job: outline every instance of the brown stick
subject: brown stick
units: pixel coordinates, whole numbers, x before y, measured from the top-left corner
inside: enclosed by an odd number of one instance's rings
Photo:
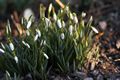
[[[62,9],[63,8],[66,6],[59,0],[55,0],[59,5]]]

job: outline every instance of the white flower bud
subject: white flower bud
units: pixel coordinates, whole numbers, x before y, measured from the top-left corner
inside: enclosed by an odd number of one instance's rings
[[[2,48],[5,49],[5,47],[3,43],[1,43]]]
[[[50,3],[48,11],[50,13],[52,9],[52,3]]]
[[[70,13],[70,19],[74,20],[73,19],[73,15],[74,14]]]
[[[73,26],[71,25],[70,24],[69,29],[70,35],[74,34],[73,33]]]
[[[48,55],[44,53],[45,54],[43,54],[46,59],[49,59]]]
[[[29,48],[30,48],[30,45],[24,41],[22,41],[23,44]]]
[[[9,46],[12,51],[14,50],[14,47],[13,43],[9,43]]]
[[[86,14],[85,12],[82,12],[82,16],[83,18],[87,15]]]
[[[18,62],[18,57],[16,56],[15,55],[14,59],[17,64]]]
[[[63,29],[65,26],[65,22],[63,20],[62,23]]]
[[[9,77],[11,77],[9,72],[7,70],[6,73]]]
[[[91,16],[90,18],[90,22],[92,22],[93,21],[93,17]]]
[[[62,24],[60,19],[58,19],[57,22],[58,27],[61,28],[62,28]]]
[[[26,30],[27,37],[28,36],[30,36],[30,34],[29,30]]]
[[[31,21],[28,21],[27,25],[27,29],[29,29],[32,23]]]
[[[38,38],[39,37],[38,34],[34,37],[34,41],[36,41]]]
[[[78,23],[78,19],[76,15],[75,14],[73,19],[76,24]]]
[[[51,23],[50,19],[46,18],[45,17],[45,21],[46,27],[48,27],[52,24]]]
[[[40,37],[41,37],[41,33],[39,29],[36,29],[36,34]]]
[[[2,53],[6,53],[5,52],[4,50],[0,48],[0,52]]]
[[[57,16],[55,12],[53,15],[54,20],[56,21],[57,20]]]
[[[63,34],[62,32],[60,36],[63,41],[65,37],[64,32]]]
[[[99,33],[97,29],[95,27],[91,27],[92,29],[95,33]]]

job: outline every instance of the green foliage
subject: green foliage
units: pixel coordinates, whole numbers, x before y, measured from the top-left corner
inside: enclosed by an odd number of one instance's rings
[[[39,79],[46,80],[47,76],[51,70],[56,73],[63,74],[65,75],[76,70],[83,65],[86,58],[86,56],[88,52],[91,47],[92,39],[91,41],[92,33],[91,24],[92,22],[91,17],[86,26],[83,19],[83,15],[81,16],[79,20],[78,19],[76,14],[70,11],[68,6],[67,5],[64,9],[60,9],[57,15],[54,11],[52,4],[51,4],[48,10],[48,17],[45,17],[45,10],[43,6],[40,7],[40,13],[41,13],[40,17],[40,21],[36,22],[29,20],[28,22],[23,19],[22,20],[22,25],[27,27],[24,27],[26,33],[22,36],[24,37],[15,38],[10,35],[11,30],[9,27],[9,22],[8,24],[8,28],[6,28],[6,34],[8,39],[6,43],[5,44],[1,43],[1,46],[0,51],[3,53],[0,59],[0,68],[4,71],[8,71],[12,77],[16,75],[24,76],[28,74],[31,74],[33,79],[36,80],[41,80]]]

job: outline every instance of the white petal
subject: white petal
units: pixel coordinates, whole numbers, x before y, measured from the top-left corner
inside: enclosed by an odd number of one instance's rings
[[[38,34],[34,37],[34,41],[36,41],[38,38],[39,37]]]
[[[28,36],[30,36],[30,34],[29,30],[26,30],[27,37]]]
[[[9,77],[11,77],[9,72],[7,70],[6,73]]]
[[[48,12],[50,13],[52,9],[52,2],[49,6]]]
[[[51,23],[50,19],[46,18],[45,17],[45,21],[46,27],[48,27],[52,24]]]
[[[65,23],[63,20],[62,23],[63,28],[64,28],[66,24]]]
[[[5,49],[5,47],[3,43],[1,43],[2,48]]]
[[[13,43],[9,43],[9,46],[12,51],[14,50],[14,47]]]
[[[72,35],[73,31],[73,26],[71,24],[69,28],[70,35]]]
[[[57,16],[55,12],[53,15],[54,20],[56,21],[57,20]]]
[[[36,31],[39,37],[41,37],[41,33],[39,29],[36,29]]]
[[[63,34],[62,32],[60,36],[63,41],[65,37],[64,32]]]
[[[78,20],[77,16],[74,16],[74,21],[77,25],[78,22]]]
[[[30,48],[30,45],[24,41],[22,41],[23,44],[29,48]]]
[[[28,21],[27,25],[27,29],[29,29],[32,23],[31,21]]]
[[[97,29],[95,27],[91,27],[92,29],[95,33],[99,33]]]
[[[82,12],[82,17],[85,17],[86,15],[86,13],[84,12]]]
[[[29,19],[30,18],[30,21],[34,20],[34,13],[33,10],[31,8],[28,8],[24,10],[23,15],[26,20],[28,21]],[[31,16],[32,16],[32,17]],[[30,17],[31,17],[31,18]]]
[[[74,20],[73,19],[73,15],[74,14],[70,13],[70,19]]]
[[[5,52],[4,50],[0,48],[0,52],[2,53],[6,53]]]
[[[58,19],[57,22],[58,27],[61,28],[62,28],[62,24],[60,19]]]
[[[43,55],[44,55],[46,59],[49,59],[48,55],[44,53]]]
[[[17,64],[18,62],[18,57],[16,56],[15,55],[14,59],[16,62]]]

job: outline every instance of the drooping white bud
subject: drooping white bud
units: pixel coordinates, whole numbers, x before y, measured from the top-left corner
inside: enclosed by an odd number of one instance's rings
[[[57,20],[57,16],[55,12],[53,15],[54,20],[56,21]]]
[[[92,29],[95,33],[99,33],[97,29],[95,27],[91,27]]]
[[[32,23],[31,21],[28,21],[27,26],[26,28],[29,29],[31,27]]]
[[[73,26],[71,25],[70,24],[69,29],[70,35],[74,34],[73,33]]]
[[[49,59],[48,55],[44,53],[45,54],[43,54],[46,59]]]
[[[51,23],[50,19],[46,18],[45,17],[45,21],[46,27],[48,27],[52,24]]]
[[[29,19],[30,18],[30,21],[34,20],[35,16],[33,10],[31,8],[28,8],[24,10],[23,15],[26,20],[28,21]],[[30,17],[31,17],[31,18]]]
[[[73,19],[73,15],[74,14],[70,13],[70,19],[74,20]]]
[[[4,50],[0,48],[0,52],[2,53],[6,53],[5,52]]]
[[[62,32],[60,36],[63,41],[65,37],[64,32],[63,34]]]
[[[48,10],[49,14],[51,12],[52,8],[52,3],[50,3]]]
[[[24,41],[22,41],[23,44],[29,48],[30,48],[30,45]]]
[[[37,40],[39,36],[37,35],[39,34],[35,35],[34,40],[34,41],[38,41]]]
[[[82,16],[83,18],[87,15],[86,14],[85,12],[82,12]]]
[[[78,19],[76,15],[75,14],[73,19],[76,24],[78,23]]]
[[[12,51],[14,50],[14,47],[13,43],[9,43],[9,46]]]
[[[30,34],[29,30],[26,30],[27,37],[28,36],[30,36]]]
[[[40,37],[41,37],[41,33],[39,29],[36,29],[36,34]]]
[[[18,57],[16,56],[15,55],[14,59],[17,64],[18,62]]]
[[[62,28],[62,24],[60,19],[58,19],[57,22],[58,27],[61,28]]]

